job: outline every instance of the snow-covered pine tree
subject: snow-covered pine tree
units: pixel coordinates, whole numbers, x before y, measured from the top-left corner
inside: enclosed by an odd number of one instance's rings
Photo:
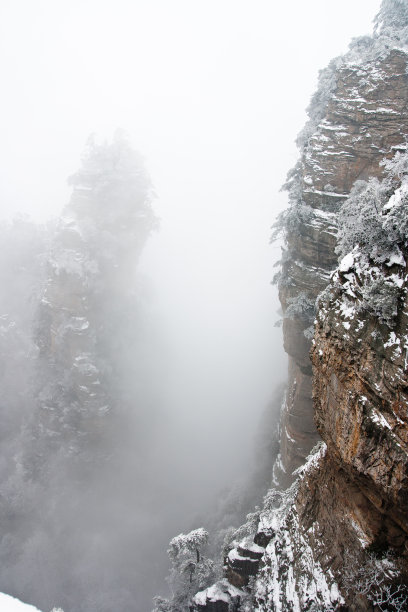
[[[358,181],[354,184],[349,197],[340,209],[338,221],[339,227],[337,252],[341,258],[349,257],[354,270],[357,266],[360,282],[360,299],[362,307],[391,327],[397,312],[400,289],[402,285],[406,254],[408,247],[408,153],[403,143],[391,160],[383,160],[387,176],[381,181],[375,178],[368,181]]]
[[[204,528],[198,528],[186,534],[179,534],[170,541],[168,552],[171,562],[170,574],[167,580],[171,593],[171,597],[167,599],[162,597],[155,597],[155,612],[189,612],[192,598],[194,594],[210,585],[216,578],[213,560],[208,559],[205,555],[209,534]]]

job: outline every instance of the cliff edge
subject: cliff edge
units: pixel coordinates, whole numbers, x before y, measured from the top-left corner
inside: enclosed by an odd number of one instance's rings
[[[195,599],[192,610],[300,611],[313,610],[407,610],[408,606],[408,258],[408,1],[383,0],[373,36],[354,39],[347,54],[332,61],[320,75],[319,87],[308,110],[310,119],[299,138],[300,160],[288,176],[289,208],[281,215],[276,228],[283,231],[285,245],[278,280],[283,313],[284,346],[289,356],[289,381],[281,418],[280,456],[273,469],[273,485],[257,515],[247,522],[245,540],[235,540],[225,560],[225,579],[221,584],[222,598],[203,590]],[[228,583],[242,592],[229,596]]]

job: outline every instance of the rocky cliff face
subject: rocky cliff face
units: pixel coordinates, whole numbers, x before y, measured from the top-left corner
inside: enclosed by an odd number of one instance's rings
[[[243,592],[239,609],[236,592],[226,609],[259,610],[404,610],[408,608],[408,399],[407,280],[408,158],[405,144],[408,134],[408,3],[384,0],[374,36],[355,40],[346,56],[336,59],[321,73],[320,84],[309,109],[310,120],[299,139],[301,156],[287,183],[291,205],[279,221],[286,237],[279,286],[284,315],[284,343],[290,359],[288,391],[282,413],[280,457],[274,468],[274,488],[268,493],[250,539],[235,543],[226,560],[226,578]],[[347,227],[351,251],[338,263],[339,235],[345,244],[344,214],[356,206]],[[382,160],[394,158],[392,173]],[[305,463],[306,458],[319,438],[323,440]],[[253,597],[249,604],[245,595],[248,585]]]
[[[312,322],[305,307],[293,308],[301,296],[306,304],[313,305],[319,293],[328,285],[330,272],[337,266],[337,257],[334,250],[336,243],[336,212],[347,197],[355,181],[383,175],[383,167],[379,164],[384,157],[392,155],[395,147],[401,144],[408,129],[408,84],[406,72],[407,62],[406,53],[393,48],[387,56],[364,61],[358,56],[336,60],[322,76],[321,95],[328,98],[327,105],[320,120],[314,125],[313,118],[305,129],[302,155],[289,184],[292,207],[287,215],[286,228],[286,242],[280,286],[280,297],[286,317],[284,321],[284,344],[290,358],[287,400],[282,416],[281,471],[278,481],[289,483],[291,472],[302,464],[318,438],[313,422],[312,383],[312,370],[309,357],[310,341],[304,334]]]

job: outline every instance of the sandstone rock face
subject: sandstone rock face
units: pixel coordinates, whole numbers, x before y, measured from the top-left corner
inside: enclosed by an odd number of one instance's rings
[[[398,48],[378,57],[366,60],[354,53],[338,59],[330,69],[330,88],[322,82],[320,97],[327,97],[326,105],[316,111],[320,116],[311,120],[306,128],[301,158],[290,179],[291,213],[285,228],[286,248],[283,259],[280,286],[280,297],[284,313],[284,345],[290,360],[287,400],[282,414],[281,463],[275,470],[276,482],[286,485],[291,482],[291,474],[303,461],[319,438],[313,423],[313,405],[311,397],[311,366],[309,358],[310,342],[303,333],[311,324],[311,318],[297,312],[290,314],[291,306],[301,296],[313,304],[318,294],[327,286],[331,271],[337,266],[337,258],[334,251],[336,243],[336,212],[344,201],[356,180],[383,176],[383,166],[379,165],[383,158],[392,156],[408,132],[408,97],[407,54]]]
[[[407,367],[408,343],[407,332],[408,328],[407,271],[406,265],[384,266],[384,273],[401,279],[398,315],[392,329],[360,308],[357,292],[361,282],[358,255],[346,267],[335,274],[332,288],[320,301],[312,358],[314,366],[314,391],[317,426],[328,447],[329,456],[358,488],[360,497],[365,497],[365,513],[360,512],[353,496],[346,496],[343,506],[355,519],[370,546],[390,546],[408,561],[408,376]],[[335,486],[344,487],[335,481]]]

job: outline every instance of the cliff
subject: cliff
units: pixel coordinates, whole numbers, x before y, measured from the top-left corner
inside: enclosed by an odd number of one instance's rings
[[[142,168],[140,159],[119,131],[111,144],[98,145],[90,139],[79,171],[69,179],[73,189],[72,195],[55,227],[47,256],[46,277],[38,313],[36,340],[39,350],[37,408],[33,420],[36,444],[35,456],[28,457],[29,469],[41,461],[47,447],[70,458],[88,453],[92,462],[99,453],[107,455],[107,420],[113,429],[112,413],[124,413],[128,400],[124,399],[123,386],[120,369],[116,366],[118,353],[124,358],[125,347],[131,345],[134,333],[129,313],[137,311],[138,303],[129,288],[129,279],[134,277],[139,255],[156,221],[150,206],[150,183]]]
[[[291,205],[284,218],[286,246],[279,289],[281,302],[286,315],[284,321],[284,345],[289,357],[289,379],[286,404],[282,416],[281,467],[277,475],[278,482],[289,484],[291,472],[302,464],[318,438],[313,422],[312,371],[309,355],[310,345],[307,330],[313,321],[313,306],[318,295],[328,284],[330,274],[337,264],[336,247],[336,213],[347,197],[355,181],[383,175],[383,167],[379,164],[385,156],[390,156],[404,138],[408,124],[408,84],[406,74],[406,53],[393,48],[385,57],[363,60],[352,49],[350,56],[335,61],[321,76],[321,96],[315,96],[315,104],[323,95],[329,98],[323,116],[315,126],[316,119],[311,120],[303,135],[302,156],[288,183]]]
[[[319,88],[309,107],[310,120],[299,138],[301,158],[288,177],[289,207],[278,221],[278,228],[283,230],[285,245],[279,279],[279,292],[284,314],[284,345],[289,357],[289,382],[281,419],[281,454],[273,469],[273,489],[268,493],[256,521],[248,522],[246,539],[233,542],[225,561],[225,575],[229,583],[242,590],[241,601],[231,597],[217,601],[200,592],[194,610],[405,610],[408,606],[408,384],[407,355],[408,156],[405,149],[408,132],[408,2],[384,0],[373,36],[354,40],[347,55],[335,59],[320,75]]]

